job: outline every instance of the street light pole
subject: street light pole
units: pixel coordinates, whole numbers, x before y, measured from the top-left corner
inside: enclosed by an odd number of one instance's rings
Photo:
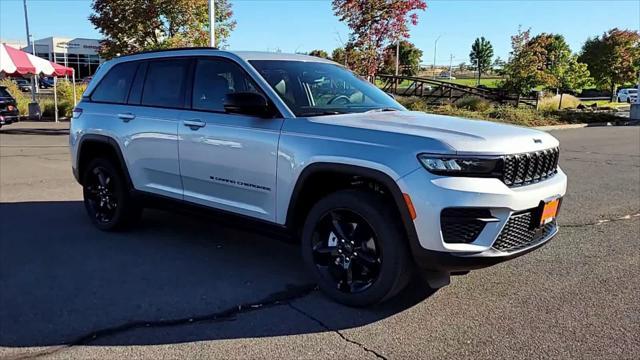
[[[209,43],[210,47],[214,47],[216,46],[215,37],[215,1],[213,0],[209,0],[209,12],[210,32],[210,36]]]
[[[395,71],[395,75],[398,76],[399,74],[399,63],[400,45],[400,40],[398,40],[396,46],[396,58]]]
[[[30,36],[29,25],[28,19],[27,4],[26,0],[23,0],[24,11],[25,21],[26,30],[27,42],[28,47],[31,49],[32,54],[35,54],[34,44],[33,43]],[[31,84],[32,102],[36,102],[36,93],[35,74],[31,79]]]
[[[436,64],[437,46],[439,40],[442,36],[443,35],[439,35],[435,41],[434,46],[434,53],[433,68],[434,74],[433,72],[433,76],[434,80],[436,78],[436,74],[435,70]]]

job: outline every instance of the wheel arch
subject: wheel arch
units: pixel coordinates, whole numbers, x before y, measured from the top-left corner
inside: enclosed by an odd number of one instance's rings
[[[418,239],[415,227],[401,189],[393,178],[386,173],[380,170],[357,165],[326,162],[319,162],[310,164],[304,168],[298,177],[288,204],[286,219],[285,223],[286,227],[295,231],[300,227],[300,223],[306,215],[313,204],[307,204],[305,195],[314,190],[313,187],[319,181],[324,180],[328,176],[354,178],[359,178],[371,180],[381,185],[388,191],[388,195],[392,202],[401,220],[402,227],[406,234],[412,247],[418,243]]]
[[[78,147],[77,161],[78,167],[78,182],[82,185],[82,178],[87,165],[93,159],[100,156],[109,158],[115,162],[124,176],[129,189],[133,189],[133,185],[123,154],[117,141],[111,137],[105,135],[93,134],[85,134],[80,140]]]

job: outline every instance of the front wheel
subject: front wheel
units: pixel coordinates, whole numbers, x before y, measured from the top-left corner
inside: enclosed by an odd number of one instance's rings
[[[131,196],[129,192],[123,175],[109,159],[97,158],[89,163],[83,177],[83,188],[84,204],[89,216],[96,227],[105,231],[120,230],[132,224],[138,220],[142,210]]]
[[[407,242],[396,215],[391,210],[391,206],[378,195],[367,191],[355,190],[341,190],[322,199],[311,209],[304,226],[302,241],[302,250],[304,261],[315,277],[320,288],[329,296],[335,300],[346,305],[358,307],[372,305],[389,299],[405,287],[410,277],[412,265],[409,255]]]

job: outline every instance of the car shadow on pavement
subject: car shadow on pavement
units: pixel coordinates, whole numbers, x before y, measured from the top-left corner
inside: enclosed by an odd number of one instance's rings
[[[354,309],[335,304],[320,293],[303,267],[297,244],[217,224],[211,218],[181,215],[155,210],[147,210],[140,225],[128,232],[107,234],[94,228],[85,214],[82,201],[0,203],[0,346],[19,347],[86,344],[117,345],[175,343],[191,341],[288,335],[337,330],[365,325],[396,314],[416,304],[432,294],[425,285],[412,286],[393,301],[368,309]]]
[[[19,128],[15,129],[7,128],[9,129],[0,129],[0,134],[13,135],[39,135],[58,136],[62,135],[65,136],[69,135],[69,129],[49,128]]]

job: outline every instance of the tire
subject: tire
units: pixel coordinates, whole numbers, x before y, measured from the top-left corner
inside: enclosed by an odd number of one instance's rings
[[[341,190],[327,196],[316,203],[310,211],[304,224],[301,245],[304,262],[316,279],[321,290],[337,302],[354,307],[365,307],[385,301],[397,294],[406,286],[411,276],[413,265],[409,255],[408,243],[396,214],[392,211],[392,207],[377,194],[362,190]]]
[[[113,231],[122,230],[132,225],[138,221],[142,213],[142,209],[132,197],[122,173],[118,168],[111,160],[103,158],[96,158],[89,163],[82,177],[84,204],[88,214],[94,225],[101,230],[106,231]]]

